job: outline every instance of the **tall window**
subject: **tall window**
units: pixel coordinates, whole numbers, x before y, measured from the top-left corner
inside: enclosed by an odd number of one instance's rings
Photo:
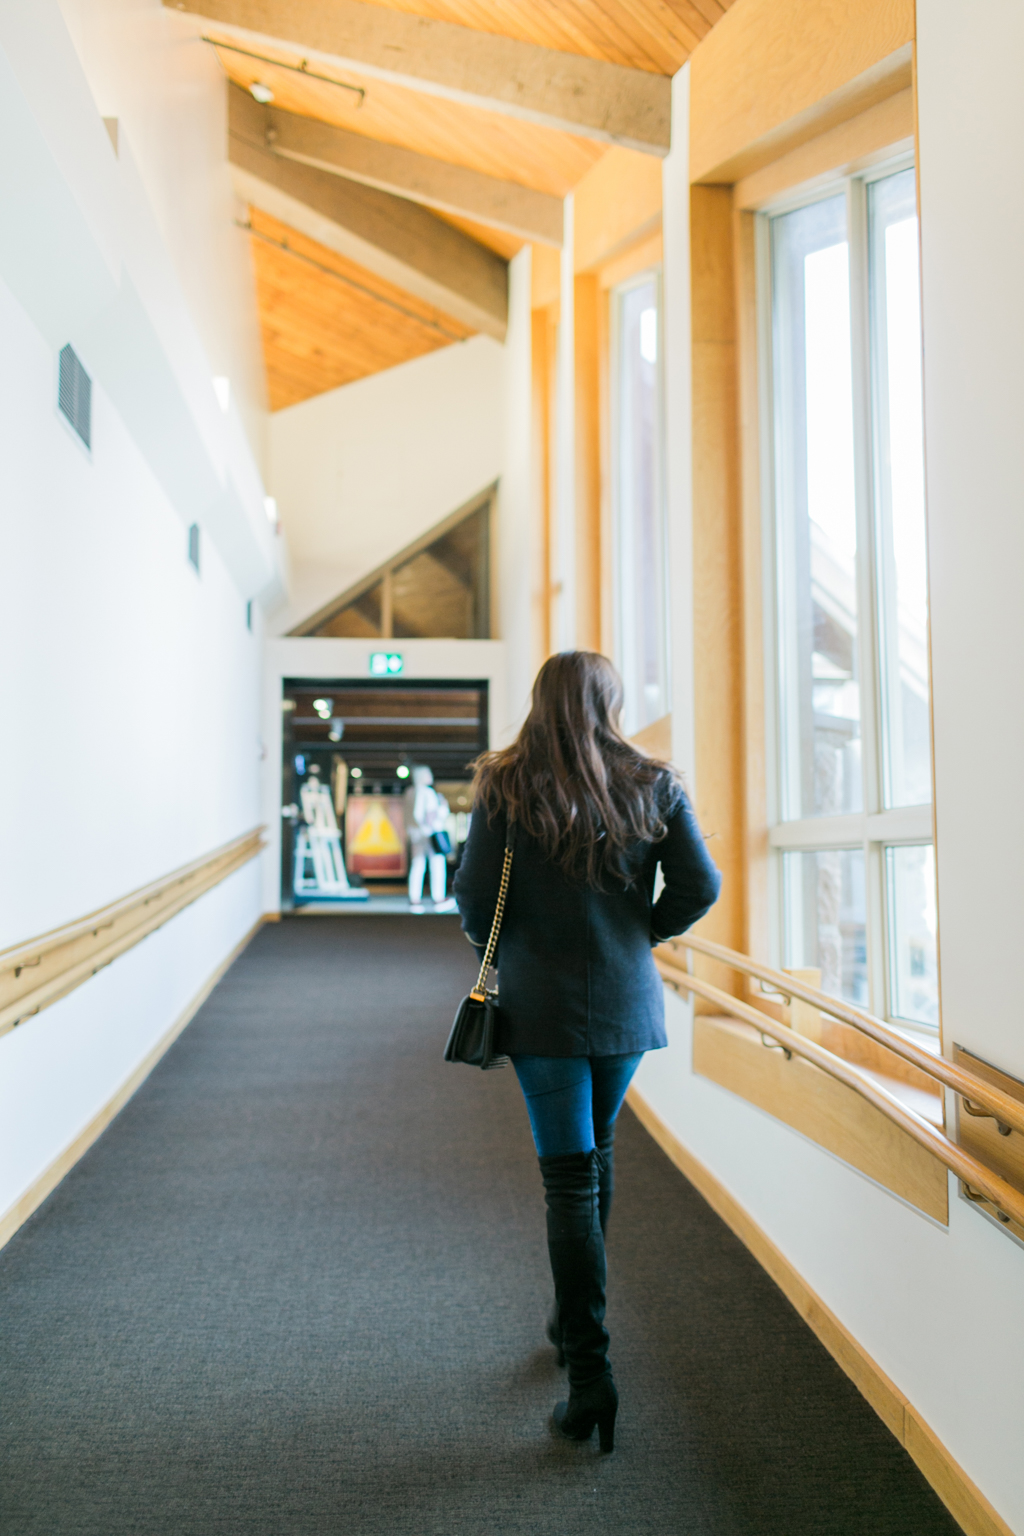
[[[612,402],[612,476],[614,491],[616,652],[625,687],[624,728],[629,735],[667,714],[669,709],[665,587],[666,563],[662,460],[662,407],[659,274],[648,273],[613,290],[611,298],[613,379]]]
[[[918,235],[914,170],[906,168],[849,180],[818,200],[762,219],[766,300],[770,299],[774,605],[772,642],[776,740],[772,843],[777,864],[781,947],[786,965],[821,968],[823,989],[906,1023],[934,1027],[938,1021],[934,856],[931,844],[931,780]]]

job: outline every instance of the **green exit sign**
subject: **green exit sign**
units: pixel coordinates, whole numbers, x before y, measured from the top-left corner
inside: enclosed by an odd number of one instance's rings
[[[403,669],[403,658],[401,653],[375,652],[370,654],[369,667],[371,676],[392,676],[400,674]]]

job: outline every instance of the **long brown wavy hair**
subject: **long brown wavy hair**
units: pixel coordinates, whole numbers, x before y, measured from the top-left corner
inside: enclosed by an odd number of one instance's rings
[[[608,879],[627,883],[635,875],[637,843],[662,840],[666,833],[667,790],[678,781],[674,769],[636,750],[620,733],[619,719],[623,698],[622,683],[614,666],[602,654],[571,650],[549,657],[535,678],[530,712],[515,742],[503,750],[482,755],[475,765],[475,801],[491,819],[504,810],[570,878],[602,890]]]

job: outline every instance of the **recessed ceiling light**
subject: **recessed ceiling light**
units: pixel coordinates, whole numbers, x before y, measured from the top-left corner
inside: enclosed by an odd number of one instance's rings
[[[353,767],[351,770],[351,777],[355,779],[360,779],[362,776],[362,770],[358,767]]]
[[[250,84],[249,89],[251,94],[256,101],[261,104],[268,104],[274,100],[274,92],[269,87],[262,83],[257,81]]]
[[[325,698],[318,698],[313,700],[313,707],[316,712],[322,719],[326,720],[330,718],[333,712],[333,700]]]
[[[397,776],[401,779],[409,778],[410,769],[405,765],[403,764],[397,767],[396,772]]]

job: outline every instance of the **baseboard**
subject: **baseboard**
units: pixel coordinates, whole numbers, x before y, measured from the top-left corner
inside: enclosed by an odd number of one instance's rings
[[[703,1164],[692,1155],[633,1085],[627,1093],[627,1103],[653,1139],[752,1253],[910,1455],[967,1536],[1014,1536],[1011,1530],[895,1384],[824,1303],[746,1211]]]
[[[0,1218],[0,1249],[4,1246],[81,1158],[120,1111],[193,1018],[214,988],[263,924],[265,918],[261,916],[207,980],[175,1021],[108,1101],[75,1138],[51,1163]]]

